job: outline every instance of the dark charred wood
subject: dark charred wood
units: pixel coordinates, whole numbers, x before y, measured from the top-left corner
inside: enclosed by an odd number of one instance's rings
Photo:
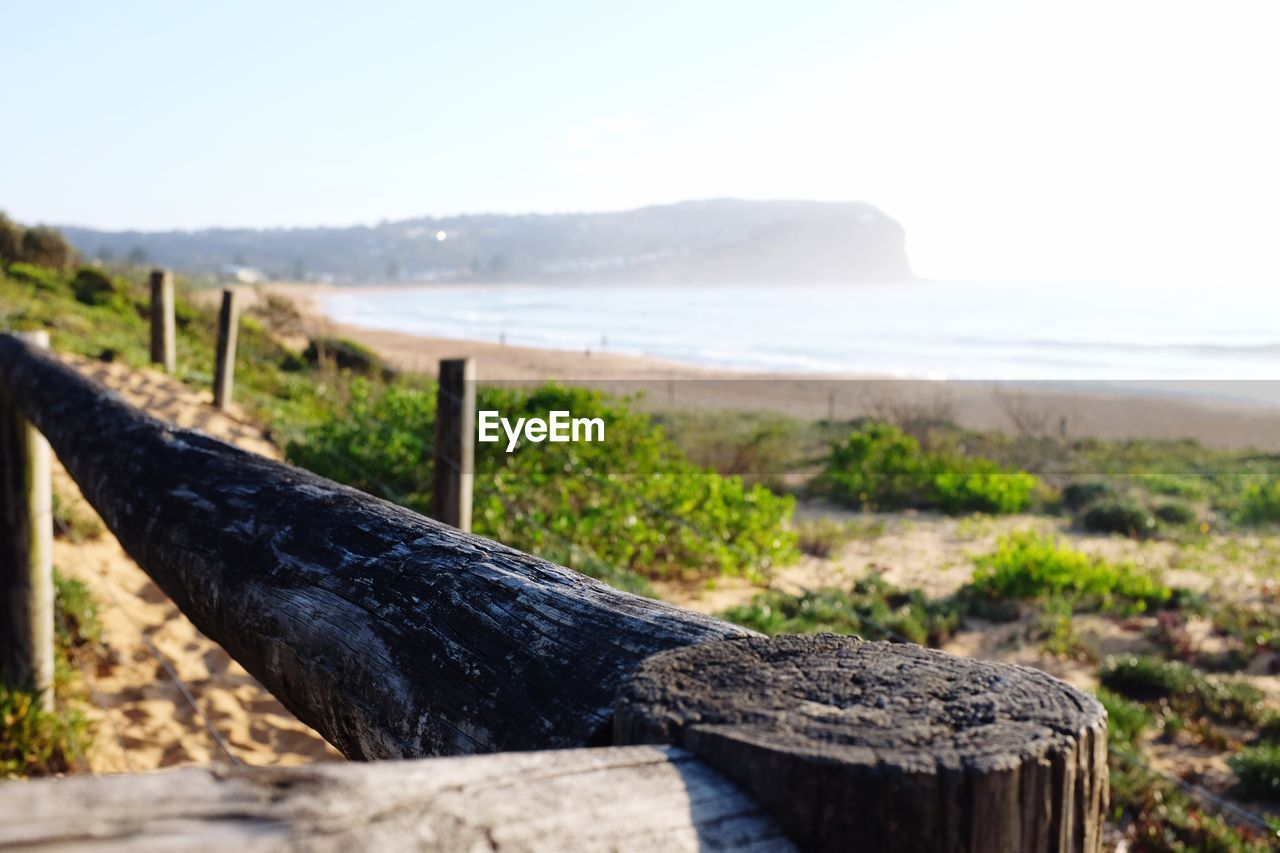
[[[608,728],[617,687],[644,659],[658,651],[747,633],[743,629],[652,600],[630,595],[562,567],[458,530],[337,483],[148,417],[60,361],[7,335],[0,336],[0,382],[51,443],[55,453],[125,549],[198,628],[214,639],[299,717],[351,758],[370,759],[582,746]]]
[[[622,691],[615,714],[615,743],[674,743],[693,752],[743,786],[771,809],[790,836],[806,846],[825,850],[964,851],[983,853],[1101,850],[1101,822],[1108,793],[1104,710],[1093,698],[1037,670],[956,657],[914,646],[873,643],[829,635],[736,639],[666,652],[647,660]]]

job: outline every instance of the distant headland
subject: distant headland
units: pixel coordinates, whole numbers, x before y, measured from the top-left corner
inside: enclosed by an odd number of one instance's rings
[[[111,232],[64,225],[60,229],[84,257],[106,261],[129,259],[202,274],[244,270],[268,279],[334,283],[542,281],[748,283],[846,283],[914,279],[904,250],[904,228],[873,205],[857,202],[763,201],[714,199],[640,208],[623,212],[513,215],[481,214],[384,222],[371,226],[138,232]]]

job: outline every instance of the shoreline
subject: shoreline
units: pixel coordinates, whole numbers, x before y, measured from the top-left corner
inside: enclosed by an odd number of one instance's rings
[[[440,358],[474,357],[479,382],[510,383],[555,381],[591,387],[614,394],[645,393],[640,407],[654,411],[701,410],[775,413],[810,420],[830,418],[845,420],[894,412],[947,418],[966,428],[1075,438],[1194,439],[1212,448],[1280,451],[1280,408],[1222,395],[1222,383],[1127,383],[1128,387],[1107,388],[1103,382],[1075,382],[1056,389],[1049,383],[908,379],[872,375],[803,373],[771,373],[694,365],[655,357],[603,352],[557,350],[384,330],[329,319],[318,298],[350,290],[343,286],[281,283],[254,288],[251,302],[268,295],[284,296],[298,306],[311,332],[346,337],[371,348],[398,369],[434,375]]]

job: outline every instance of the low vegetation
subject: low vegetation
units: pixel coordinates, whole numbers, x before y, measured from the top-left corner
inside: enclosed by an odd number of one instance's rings
[[[1266,743],[1255,746],[1246,747],[1227,761],[1236,775],[1240,792],[1247,797],[1272,800],[1280,803],[1280,743]]]
[[[54,536],[63,537],[77,543],[99,538],[106,530],[97,516],[82,510],[73,502],[68,500],[56,491],[52,499],[52,506],[54,521]]]
[[[1161,701],[1183,716],[1182,720],[1202,718],[1224,723],[1258,722],[1263,709],[1263,694],[1255,687],[1245,682],[1228,678],[1211,676],[1188,664],[1151,657],[1131,655],[1107,658],[1099,674],[1099,679],[1105,687],[1128,698],[1146,702]]]
[[[1098,690],[1098,697],[1108,712],[1108,737],[1111,790],[1110,818],[1113,824],[1126,827],[1126,836],[1132,849],[1146,853],[1190,853],[1194,851],[1222,851],[1226,853],[1262,853],[1273,850],[1280,822],[1276,822],[1269,828],[1233,822],[1207,809],[1204,803],[1175,782],[1152,770],[1142,756],[1141,747],[1155,721],[1148,708],[1105,689]]]
[[[1245,525],[1255,526],[1280,522],[1280,478],[1266,482],[1250,482],[1245,484],[1238,508],[1235,513],[1236,520]]]
[[[978,512],[1013,513],[1027,508],[1039,483],[1037,478],[1025,472],[1005,469],[989,459],[950,451],[924,451],[916,438],[889,424],[870,423],[851,433],[844,442],[833,446],[826,468],[819,479],[819,487],[836,501],[862,509],[890,510],[907,508],[934,509],[951,514]]]
[[[101,628],[94,599],[84,584],[55,572],[55,701],[53,710],[43,709],[32,692],[10,687],[0,673],[0,778],[16,778],[64,773],[74,769],[91,741],[91,728],[82,711],[82,686],[74,660],[76,648],[101,641]]]
[[[1110,562],[1073,549],[1056,537],[1032,531],[1021,531],[999,537],[994,551],[976,557],[972,585],[975,591],[990,598],[1021,600],[1042,599],[1048,596],[1064,597],[1070,601],[1074,609],[1115,609],[1127,612],[1136,612],[1163,605],[1171,599],[1173,592],[1152,573],[1127,562]]]
[[[1153,514],[1133,501],[1127,500],[1110,500],[1096,503],[1086,508],[1081,517],[1081,525],[1083,529],[1092,532],[1111,534],[1119,534],[1134,538],[1145,538],[1155,534],[1156,528],[1156,520]]]
[[[720,614],[723,618],[770,635],[827,632],[879,640],[904,641],[936,647],[946,641],[960,625],[962,614],[959,606],[953,601],[931,601],[919,590],[905,590],[897,588],[877,577],[871,576],[855,582],[849,590],[827,588],[795,595],[774,591],[759,594],[747,605],[732,608]]]
[[[503,412],[505,417],[542,416],[553,410],[572,411],[576,417],[603,418],[607,431],[607,442],[527,445],[508,454],[502,444],[477,444],[473,524],[476,531],[517,547],[561,559],[584,572],[599,575],[611,568],[646,577],[685,579],[721,573],[763,577],[775,566],[798,557],[796,534],[789,529],[794,499],[691,464],[659,427],[618,400],[593,391],[548,385],[532,389],[479,388],[478,408]],[[288,446],[288,458],[295,463],[429,513],[432,478],[435,395],[433,388],[383,387],[359,379],[351,384],[345,417],[314,426]]]
[[[18,778],[63,773],[73,769],[85,749],[88,739],[88,723],[79,712],[60,709],[47,711],[39,707],[33,694],[27,691],[13,689],[0,680],[0,778]]]

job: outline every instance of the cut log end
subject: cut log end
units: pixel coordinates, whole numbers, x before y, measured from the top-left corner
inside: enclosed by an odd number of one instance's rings
[[[732,639],[664,652],[647,660],[621,691],[615,711],[615,744],[670,743],[690,749],[743,785],[772,810],[788,832],[806,846],[846,850],[854,839],[866,849],[986,851],[1091,851],[1099,849],[1107,788],[1105,713],[1096,699],[1037,670],[952,656],[914,646],[873,643],[830,635]]]

